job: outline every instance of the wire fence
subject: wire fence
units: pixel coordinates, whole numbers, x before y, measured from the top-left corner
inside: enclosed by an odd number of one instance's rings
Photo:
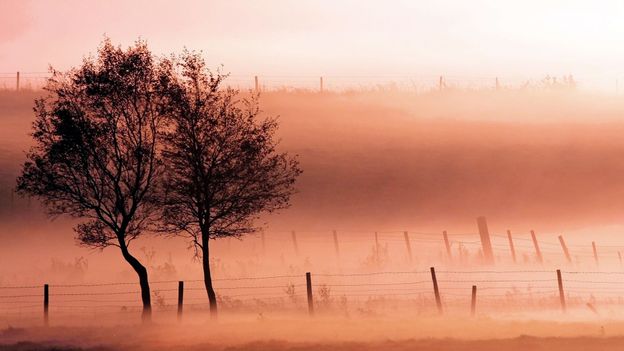
[[[244,261],[246,272],[260,272],[256,268],[262,266],[265,271],[276,271],[292,265],[295,269],[322,269],[339,266],[345,269],[392,270],[423,265],[435,265],[449,268],[485,264],[483,237],[479,231],[434,231],[411,228],[403,230],[358,230],[342,228],[338,230],[268,230],[246,236],[239,240],[229,238],[218,240],[212,244],[218,257]],[[607,241],[601,233],[592,233],[592,236],[566,235],[562,233],[517,231],[512,228],[508,232],[497,230],[488,231],[487,235],[493,258],[491,263],[509,268],[518,267],[562,267],[570,269],[624,269],[622,254],[624,250],[624,241],[613,235]],[[29,213],[33,215],[40,212],[37,202],[12,196],[12,200],[5,203],[7,213]],[[228,276],[232,268],[226,264],[218,264],[215,269],[219,275]],[[270,263],[276,267],[267,268]]]
[[[274,91],[342,92],[363,91],[395,91],[424,93],[433,91],[456,90],[504,90],[527,89],[596,89],[619,94],[620,77],[597,77],[593,76],[578,78],[571,75],[538,77],[534,78],[456,75],[425,75],[421,74],[367,75],[328,75],[322,76],[300,75],[250,75],[232,74],[227,77],[224,84],[231,87],[244,90],[248,89],[267,92]],[[32,90],[41,89],[51,75],[49,72],[0,72],[0,90]]]
[[[337,263],[346,264],[355,253],[360,263],[363,257],[369,269],[387,268],[398,264],[441,263],[447,266],[462,266],[468,264],[485,264],[483,236],[478,232],[426,232],[413,230],[377,231],[364,231],[345,230],[335,231],[271,231],[246,238],[233,246],[226,240],[218,243],[223,251],[237,250],[238,255],[261,254],[268,252],[280,252],[290,259],[313,258],[322,252],[324,257],[334,256]],[[490,232],[486,233],[493,257],[492,263],[507,265],[561,266],[578,268],[615,267],[624,268],[621,252],[624,248],[624,243],[617,244],[612,240],[607,243],[594,241],[585,237],[579,243],[579,236],[574,236],[572,241],[567,242],[563,235],[547,232],[518,232],[508,231],[508,233]]]
[[[306,261],[316,264],[315,268],[330,265],[339,265],[352,268],[357,266],[371,270],[380,270],[425,264],[442,265],[446,267],[459,267],[471,264],[485,264],[483,237],[478,231],[451,232],[443,230],[435,231],[425,231],[413,228],[402,230],[357,230],[342,228],[338,230],[269,230],[246,236],[242,240],[226,239],[214,241],[215,252],[231,257],[243,257],[250,261],[249,272],[258,272],[250,266],[264,265],[269,258],[283,266],[291,264],[303,269]],[[512,229],[507,232],[497,230],[488,232],[489,242],[494,264],[508,266],[563,267],[579,269],[610,268],[624,269],[622,254],[624,250],[624,242],[613,237],[608,241],[599,239],[603,235],[593,237],[575,235],[567,238],[561,233],[516,231]],[[36,201],[20,198],[11,192],[11,198],[1,210],[11,214],[24,212],[32,215],[41,212]],[[218,266],[218,274],[228,275],[228,266]]]
[[[553,270],[425,270],[342,273],[311,273],[308,278],[303,274],[224,278],[214,279],[220,313],[250,313],[259,315],[284,312],[298,314],[348,314],[397,316],[468,315],[472,305],[477,314],[535,314],[560,311],[577,311],[599,315],[609,315],[624,305],[624,271],[561,271],[561,281]],[[78,317],[86,315],[96,317],[90,321],[98,325],[113,317],[127,321],[138,321],[142,308],[138,284],[129,282],[105,283],[35,285],[0,286],[0,321],[10,325],[42,323],[44,313],[52,324],[60,325],[86,322]],[[185,315],[204,315],[208,310],[209,305],[203,280],[186,280],[182,291],[178,281],[151,281],[151,295],[155,318],[182,318],[182,307]]]

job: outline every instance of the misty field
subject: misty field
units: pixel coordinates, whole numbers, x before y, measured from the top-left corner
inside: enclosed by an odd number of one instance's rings
[[[624,166],[620,136],[624,126],[616,117],[624,111],[624,103],[610,98],[571,91],[487,91],[416,94],[393,92],[312,93],[308,92],[269,92],[262,94],[262,111],[280,117],[281,146],[299,155],[304,170],[291,208],[263,219],[267,224],[263,232],[237,239],[214,241],[211,264],[221,313],[217,322],[210,322],[200,266],[184,241],[157,236],[140,239],[134,248],[150,271],[155,325],[143,327],[136,336],[124,329],[140,323],[140,299],[134,273],[121,263],[115,250],[89,250],[75,246],[71,220],[61,218],[49,223],[38,202],[13,194],[14,181],[29,144],[32,101],[40,92],[20,92],[0,92],[0,234],[2,238],[0,277],[0,315],[3,349],[32,350],[44,347],[79,347],[85,349],[144,349],[364,350],[368,349],[407,350],[533,349],[540,350],[620,349],[624,344],[620,319],[624,306],[621,252],[624,248],[618,216],[624,190],[619,180]],[[488,264],[475,218],[487,216],[494,265]],[[43,328],[44,283],[49,288],[49,328]],[[566,313],[562,312],[561,293],[556,271],[562,271]],[[435,267],[440,297],[438,308],[430,268]],[[183,313],[178,313],[179,281],[184,281]],[[473,285],[477,287],[474,317],[470,318]],[[311,272],[311,289],[307,291],[305,272]],[[309,295],[314,302],[314,316],[310,316]],[[531,235],[532,230],[538,243],[539,255]],[[564,238],[569,255],[561,249]],[[220,344],[211,340],[219,334]]]

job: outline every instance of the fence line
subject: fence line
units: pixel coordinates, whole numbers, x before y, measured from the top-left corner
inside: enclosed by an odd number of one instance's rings
[[[571,267],[585,262],[595,266],[610,260],[624,268],[621,256],[624,245],[603,244],[589,238],[586,244],[564,242],[563,236],[556,233],[533,232],[533,234],[515,232],[512,236],[510,230],[507,236],[501,231],[489,231],[483,236],[477,232],[450,232],[444,229],[437,232],[410,229],[404,230],[329,230],[325,231],[295,230],[281,230],[265,231],[245,238],[245,242],[253,244],[254,253],[266,255],[268,247],[278,245],[283,254],[291,254],[299,259],[304,258],[313,248],[325,250],[339,261],[349,258],[347,252],[353,252],[351,244],[369,248],[374,245],[374,262],[370,263],[380,268],[384,265],[384,258],[390,258],[389,249],[395,258],[398,251],[410,265],[421,258],[415,254],[418,247],[436,247],[438,259],[448,265],[458,265],[467,262],[487,263],[484,256],[484,238],[489,237],[489,246],[494,257],[489,263],[494,266],[502,262],[517,264],[531,262],[538,265],[563,264]],[[231,249],[229,244],[226,252]]]
[[[219,303],[226,308],[224,314],[230,309],[253,311],[261,307],[274,309],[287,308],[303,313],[306,304],[310,315],[342,308],[350,303],[383,308],[384,304],[404,304],[404,309],[415,308],[420,311],[437,311],[441,314],[456,313],[469,313],[472,317],[480,311],[508,311],[518,307],[522,312],[531,306],[539,310],[558,308],[565,313],[572,308],[580,309],[589,308],[595,313],[599,307],[624,306],[624,281],[604,280],[598,278],[624,274],[620,271],[511,270],[435,270],[432,266],[430,271],[386,271],[362,273],[324,274],[307,273],[295,275],[257,276],[238,278],[220,278],[216,287]],[[90,284],[57,284],[10,286],[0,286],[0,291],[12,292],[0,296],[0,318],[33,321],[32,314],[42,307],[44,312],[43,321],[57,323],[55,318],[91,311],[97,314],[104,310],[111,316],[117,313],[139,313],[141,309],[140,300],[140,290],[114,290],[135,283],[125,282],[103,282]],[[157,311],[177,313],[178,319],[182,318],[183,306],[201,309],[190,312],[203,312],[208,305],[204,287],[193,286],[202,280],[159,281],[164,284],[175,283],[165,287],[152,289],[152,297]],[[242,280],[262,282],[255,285],[228,285]],[[11,293],[17,289],[22,289],[27,292],[36,287],[42,289],[41,293]],[[135,295],[136,299],[106,298],[106,296]],[[274,283],[274,279],[283,279],[281,284]],[[101,291],[101,287],[107,287],[110,291]],[[165,303],[166,299],[178,303]],[[185,283],[191,283],[191,287],[185,287]],[[575,276],[568,280],[567,275]],[[603,284],[620,286],[602,286]],[[14,301],[18,298],[27,300]]]
[[[256,75],[230,74],[225,81],[225,85],[240,89],[249,89],[257,91],[308,91],[321,93],[328,92],[371,91],[397,91],[422,92],[441,91],[457,89],[464,90],[484,90],[537,89],[576,89],[579,85],[593,86],[598,81],[600,85],[607,86],[610,92],[614,86],[616,95],[619,94],[617,78],[604,78],[589,77],[579,80],[567,74],[561,77],[549,76],[537,78],[527,78],[488,76],[414,74],[344,75]],[[0,72],[0,89],[14,90],[42,88],[51,76],[51,72]]]

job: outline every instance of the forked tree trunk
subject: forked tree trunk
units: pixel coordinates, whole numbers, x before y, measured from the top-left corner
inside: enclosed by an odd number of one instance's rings
[[[217,301],[215,292],[212,283],[211,273],[210,269],[209,252],[209,237],[207,229],[202,229],[202,263],[204,275],[204,280],[205,286],[209,301],[210,311],[210,315],[213,319],[217,317]]]
[[[151,309],[151,300],[147,269],[132,255],[129,252],[127,247],[124,243],[120,242],[120,246],[124,259],[130,264],[137,274],[139,278],[141,293],[142,304],[143,304],[142,319],[145,323],[151,321],[152,312]]]

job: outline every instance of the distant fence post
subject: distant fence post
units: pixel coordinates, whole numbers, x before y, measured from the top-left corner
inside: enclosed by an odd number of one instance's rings
[[[306,274],[306,278],[307,298],[309,315],[312,316],[314,315],[314,311],[313,296],[312,287],[311,274],[312,273],[308,272]]]
[[[443,313],[443,308],[442,306],[440,294],[438,284],[434,267],[430,267],[430,269],[433,285],[435,298],[438,312],[441,314]]]
[[[446,249],[448,259],[450,260],[448,261],[452,261],[452,254],[450,244],[448,237],[447,231],[446,230],[442,232],[443,236],[443,237]]]
[[[516,263],[516,254],[514,245],[511,232],[510,230],[507,230],[507,235],[511,253],[512,257],[513,263]]]
[[[499,80],[499,79],[497,76],[495,79],[495,89],[498,90],[500,89]]]
[[[375,246],[375,260],[378,267],[380,266],[379,245],[378,236],[378,232],[374,232]]]
[[[336,230],[333,230],[333,238],[335,250],[336,256],[338,258],[340,258],[340,253],[338,237],[337,232]]]
[[[299,250],[297,241],[296,232],[293,230],[291,233],[294,250],[296,255],[298,256],[299,254]]]
[[[623,263],[622,258],[621,253],[622,252],[618,251],[618,255],[620,266],[621,268]]]
[[[566,312],[566,305],[564,291],[562,280],[561,270],[557,269],[557,275],[558,285],[560,300],[561,308],[563,312]]]
[[[255,91],[258,92],[260,91],[259,85],[259,81],[258,76],[254,76],[255,86]]]
[[[183,312],[183,305],[184,285],[184,281],[179,281],[178,284],[178,297],[177,314],[178,320],[181,320]]]
[[[46,327],[49,326],[49,286],[48,284],[44,284],[44,324]]]
[[[444,87],[444,80],[443,76],[439,76],[439,91],[442,91]]]
[[[537,239],[533,229],[530,231],[536,254],[537,259],[540,264],[543,264],[543,258]]]
[[[410,242],[409,235],[407,231],[404,231],[404,238],[407,250],[408,255],[408,259],[411,264],[413,259],[412,255],[412,251]]]
[[[599,259],[598,257],[596,245],[594,241],[592,241],[593,257],[594,255],[595,262],[597,266],[599,263]]]
[[[471,303],[471,316],[474,317],[476,312],[476,300],[477,286],[475,285],[472,286]]]
[[[483,216],[477,217],[477,222],[481,241],[485,262],[489,264],[494,264],[494,259],[493,252],[486,218]]]
[[[568,263],[571,263],[572,261],[569,251],[565,242],[562,236],[560,234],[558,238],[562,248],[565,256]]]
[[[261,229],[261,237],[262,251],[263,255],[266,254],[266,249],[265,234],[264,229]]]
[[[324,91],[324,85],[323,78],[321,75],[320,80],[320,93],[323,93]]]
[[[20,89],[20,73],[21,72],[17,71],[16,76],[16,91],[19,91]]]

